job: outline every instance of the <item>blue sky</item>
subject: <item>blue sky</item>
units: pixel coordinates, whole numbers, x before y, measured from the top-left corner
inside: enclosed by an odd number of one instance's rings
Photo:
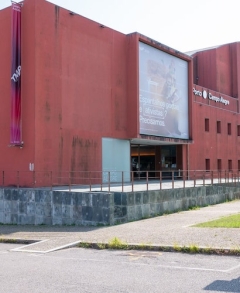
[[[232,42],[240,41],[239,24],[239,0],[173,0],[169,1],[165,0],[49,0],[49,1],[86,17],[125,34],[131,33],[136,31],[177,50],[184,52]],[[0,9],[11,5],[11,0],[0,0]]]

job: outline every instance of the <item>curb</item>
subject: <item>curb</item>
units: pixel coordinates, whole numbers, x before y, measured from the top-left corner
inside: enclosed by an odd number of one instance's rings
[[[25,245],[35,243],[41,241],[39,240],[31,240],[21,239],[17,239],[9,238],[11,239],[5,238],[0,238],[0,243],[18,244],[27,244]]]
[[[219,248],[201,247],[191,244],[188,246],[164,245],[139,244],[130,243],[132,244],[125,243],[111,244],[112,243],[89,242],[82,242],[80,241],[76,244],[71,243],[62,247],[58,247],[57,249],[52,249],[51,252],[70,248],[75,247],[89,249],[104,250],[102,249],[115,250],[128,250],[151,251],[174,252],[189,254],[195,254],[218,255],[240,256],[240,248]],[[42,240],[33,240],[6,238],[0,238],[0,243],[18,244],[22,244],[26,245],[36,243]],[[46,251],[49,252],[51,251]]]
[[[84,248],[98,249],[99,250],[103,249],[122,250],[132,250],[151,251],[174,252],[193,254],[224,255],[240,256],[240,248],[233,249],[227,248],[215,248],[203,247],[199,247],[195,245],[183,246],[174,246],[170,245],[166,246],[162,245],[134,244],[131,244],[123,243],[119,245],[112,245],[108,243],[86,242],[81,242],[75,246],[82,248]]]

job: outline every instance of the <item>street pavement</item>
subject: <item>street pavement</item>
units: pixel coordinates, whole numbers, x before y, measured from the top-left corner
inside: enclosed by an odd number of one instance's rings
[[[240,293],[240,257],[234,256],[173,253],[157,251],[123,250],[99,250],[79,248],[73,248],[61,250],[45,254],[18,252],[18,253],[11,251],[18,246],[14,244],[0,244],[0,257],[1,261],[0,272],[0,293],[17,293],[21,292],[28,293],[74,293],[78,292],[85,293],[171,293],[175,292],[180,293],[192,292],[196,293],[205,292],[213,293],[222,292]]]
[[[78,245],[80,242],[106,244],[116,237],[122,241],[135,246],[141,248],[145,245],[150,245],[157,248],[172,247],[186,247],[195,246],[199,248],[205,248],[220,249],[230,253],[233,250],[240,249],[240,236],[239,229],[235,228],[230,229],[222,228],[200,228],[194,227],[195,224],[215,219],[240,212],[240,200],[225,203],[187,211],[171,214],[113,226],[92,227],[74,226],[32,226],[0,225],[0,241],[4,242],[11,241],[15,241],[23,244],[14,251],[20,251],[40,253],[46,253],[61,249]],[[28,241],[28,244],[23,243]]]

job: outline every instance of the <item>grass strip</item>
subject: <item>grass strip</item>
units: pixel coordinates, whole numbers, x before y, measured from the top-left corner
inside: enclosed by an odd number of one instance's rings
[[[198,227],[213,228],[240,228],[240,214],[233,214],[235,215],[226,216],[228,217],[223,217],[219,219],[194,225],[194,227]]]
[[[233,255],[240,256],[240,248],[236,247],[231,249],[218,248],[204,247],[200,247],[195,244],[190,244],[187,246],[182,246],[175,244],[172,246],[167,246],[147,244],[129,244],[123,241],[116,237],[115,237],[107,243],[99,243],[95,242],[95,243],[80,242],[77,246],[81,248],[102,249],[126,250],[136,250],[155,251],[172,252],[176,252],[194,254],[205,254],[228,255]]]

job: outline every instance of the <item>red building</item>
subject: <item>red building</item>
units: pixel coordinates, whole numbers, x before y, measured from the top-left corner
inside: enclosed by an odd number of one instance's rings
[[[192,122],[193,128],[193,138],[194,142],[190,147],[190,168],[194,170],[196,169],[227,170],[240,170],[240,118],[239,114],[240,82],[240,43],[232,43],[193,53],[193,98],[193,118]]]
[[[130,170],[153,171],[153,176],[159,176],[158,171],[236,169],[240,169],[240,157],[238,143],[240,132],[238,97],[240,86],[238,77],[240,68],[239,44],[235,43],[197,52],[191,56],[177,51],[138,33],[126,35],[43,0],[25,0],[21,10],[21,62],[19,82],[21,81],[21,123],[20,127],[21,143],[14,143],[10,137],[12,118],[11,90],[12,76],[11,68],[13,43],[11,39],[11,31],[12,7],[0,10],[0,37],[3,41],[0,47],[0,97],[2,106],[0,110],[0,132],[2,136],[0,143],[0,161],[1,181],[6,185],[40,186],[53,184],[63,184],[69,181],[69,171],[74,179],[81,170],[81,177],[88,178],[90,173],[95,173],[96,182],[107,181],[105,171],[112,171],[110,181],[120,181],[124,170],[124,180],[130,181]]]

